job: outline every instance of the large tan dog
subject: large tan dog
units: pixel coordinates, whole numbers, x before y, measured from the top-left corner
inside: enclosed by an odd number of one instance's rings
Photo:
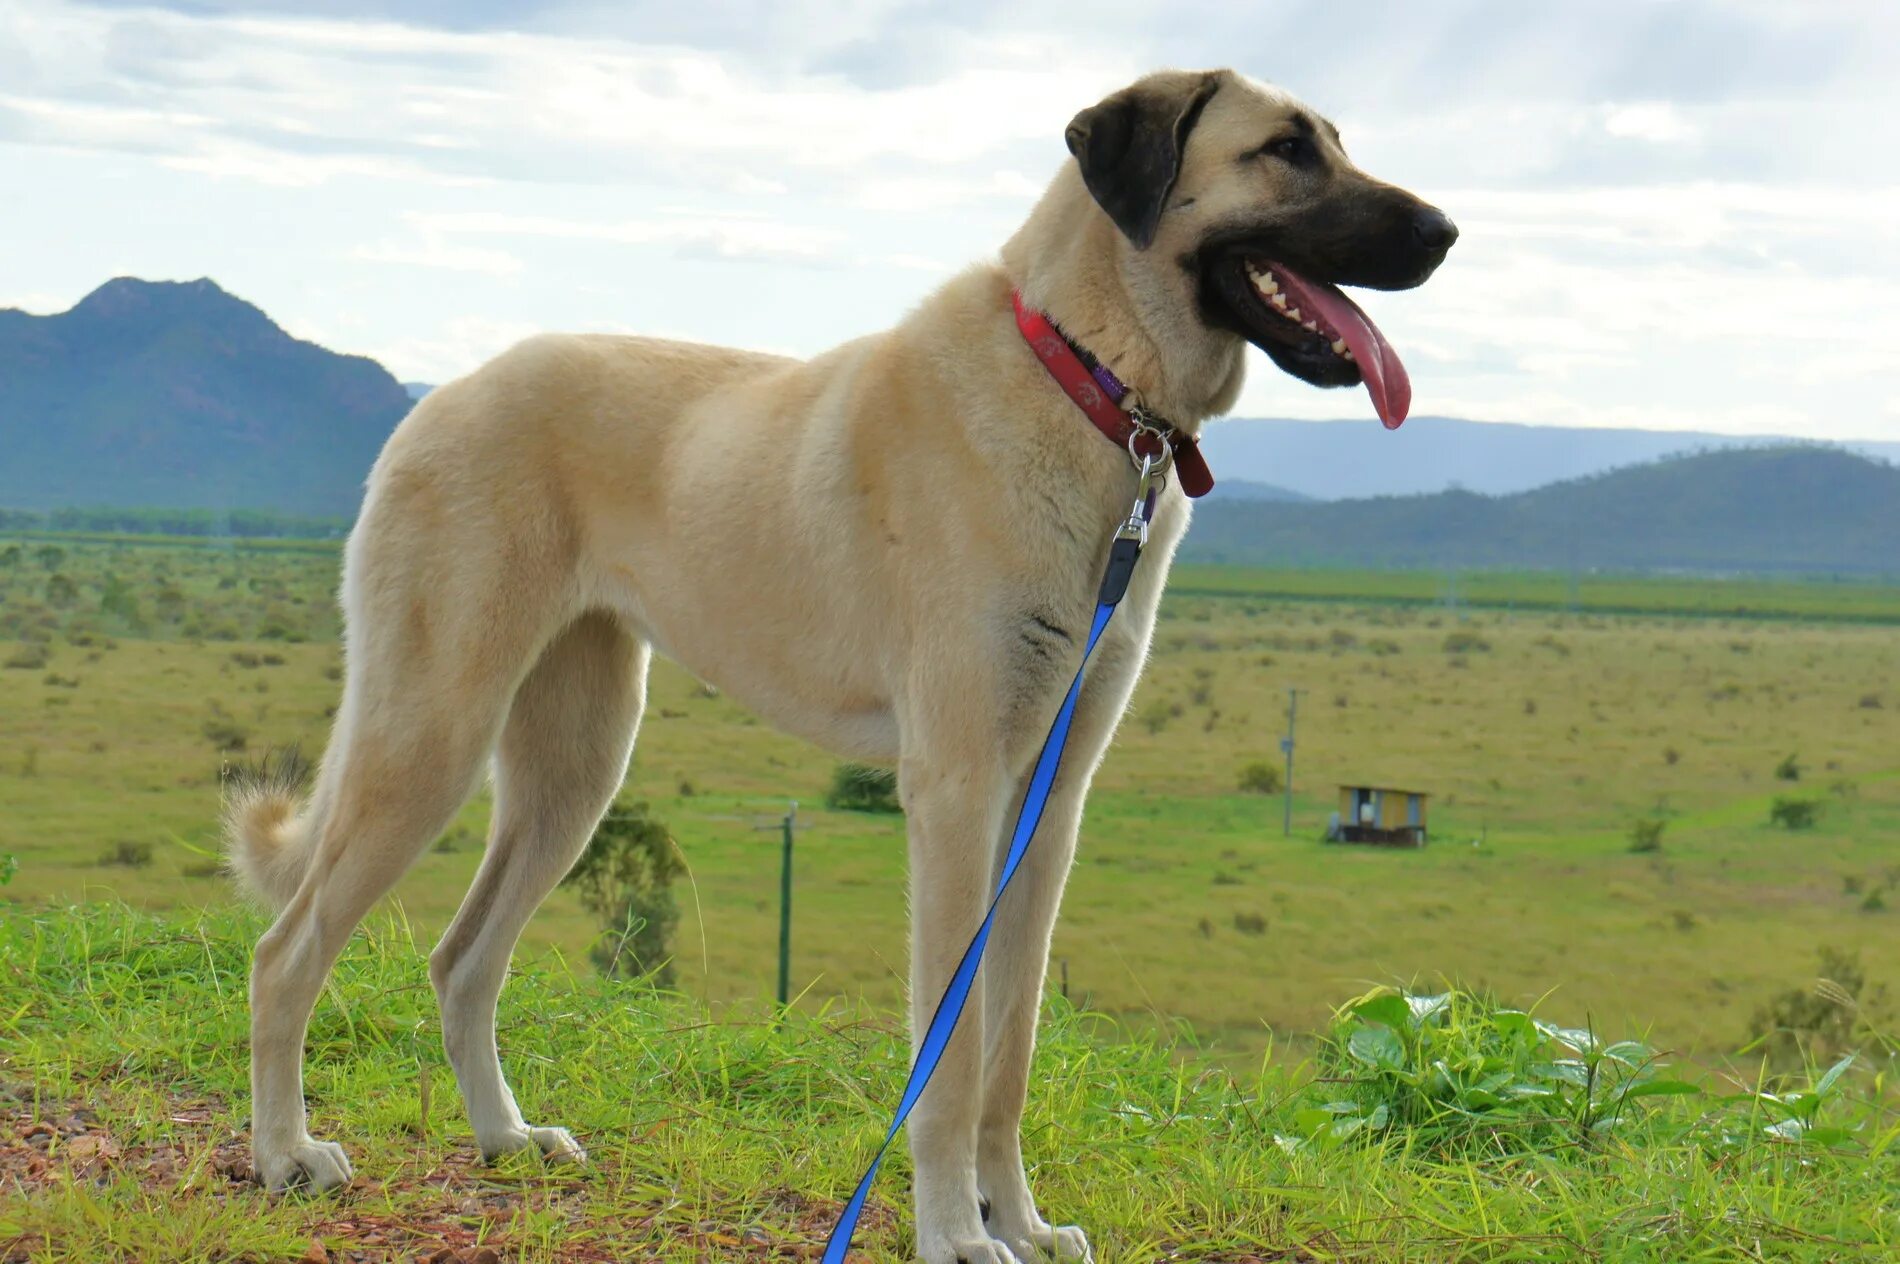
[[[429,961],[449,1056],[484,1154],[535,1148],[554,1159],[583,1157],[568,1131],[524,1122],[496,1057],[495,1007],[513,945],[531,913],[569,868],[621,783],[634,744],[650,653],[665,653],[788,731],[856,760],[896,761],[910,836],[913,1031],[922,1031],[985,907],[1007,822],[1080,651],[1111,537],[1136,486],[1129,456],[1095,430],[1022,340],[1011,313],[1012,286],[1188,434],[1236,400],[1249,340],[1293,375],[1324,386],[1365,382],[1391,425],[1409,393],[1391,348],[1332,284],[1404,289],[1429,276],[1456,236],[1444,215],[1353,167],[1330,124],[1280,91],[1219,70],[1153,74],[1076,116],[1066,136],[1073,155],[997,261],[963,271],[894,329],[805,360],[623,336],[535,337],[426,398],[389,439],[346,552],[347,679],[333,734],[308,802],[280,777],[236,782],[226,802],[233,866],[283,913],[257,946],[252,986],[254,1165],[269,1187],[342,1185],[352,1174],[342,1149],[307,1134],[300,1065],[306,1022],[328,972],[357,922],[438,835],[493,761],[494,825],[474,886]],[[917,1253],[931,1264],[1088,1256],[1084,1234],[1045,1222],[1027,1186],[1018,1135],[1050,937],[1087,788],[1142,667],[1170,557],[1189,520],[1179,489],[1161,494],[1146,557],[1089,673],[1069,751],[1035,845],[1003,908],[972,1006],[912,1120]]]

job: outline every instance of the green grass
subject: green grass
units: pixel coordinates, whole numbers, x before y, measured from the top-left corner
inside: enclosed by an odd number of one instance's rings
[[[404,923],[380,918],[349,948],[308,1033],[313,1129],[350,1147],[359,1178],[339,1197],[270,1199],[247,1181],[244,970],[257,919],[234,910],[165,919],[110,905],[0,910],[0,1114],[0,1258],[40,1261],[266,1260],[299,1257],[314,1237],[333,1252],[412,1257],[485,1243],[511,1261],[807,1257],[867,1158],[902,1075],[903,1041],[879,1018],[836,1008],[775,1022],[757,1007],[718,1011],[570,970],[546,954],[523,965],[502,1000],[503,1054],[528,1117],[575,1127],[595,1160],[580,1172],[518,1159],[488,1170],[475,1159],[440,1044],[420,951]],[[1684,1096],[1629,1092],[1629,1085],[1675,1082],[1654,1052],[1525,1018],[1467,994],[1433,1005],[1378,993],[1345,1010],[1312,1063],[1228,1073],[1107,1020],[1052,1003],[1025,1128],[1033,1180],[1049,1213],[1090,1228],[1102,1261],[1881,1260],[1900,1250],[1900,1115],[1893,1109],[1891,1049],[1866,1030],[1862,1056],[1825,1082],[1806,1077],[1771,1101],[1733,1081],[1700,1077]],[[887,1167],[861,1239],[866,1261],[908,1259],[907,1161],[900,1153]],[[1517,1092],[1472,1078],[1483,1060],[1559,1092]],[[1613,1063],[1586,1089],[1561,1063]]]
[[[1854,621],[1451,611],[1384,600],[1273,599],[1236,571],[1230,596],[1196,595],[1205,573],[1189,568],[1163,607],[1152,664],[1096,783],[1054,950],[1077,1003],[1160,1029],[1184,1023],[1236,1064],[1252,1063],[1275,1028],[1301,1054],[1337,999],[1372,984],[1449,972],[1523,1006],[1555,987],[1554,1004],[1714,1061],[1758,1034],[1757,1012],[1813,975],[1822,948],[1861,953],[1875,987],[1900,988],[1900,642],[1889,628]],[[230,899],[215,862],[218,765],[290,742],[320,752],[338,694],[334,554],[219,541],[158,544],[34,540],[0,577],[0,637],[0,663],[19,655],[43,665],[0,670],[0,851],[21,865],[7,897],[33,902],[120,898],[144,907],[187,910]],[[814,1009],[838,999],[890,1013],[901,1003],[906,954],[902,820],[823,807],[836,763],[660,663],[625,799],[648,802],[680,841],[690,871],[675,948],[680,989],[714,1005],[767,998],[776,982],[778,817],[799,801],[792,987]],[[1338,781],[1411,785],[1431,792],[1432,846],[1419,853],[1379,853],[1318,845]],[[488,804],[479,796],[396,892],[422,937],[445,925],[478,863]],[[1239,789],[1249,764],[1277,764],[1287,687],[1302,688],[1293,837],[1282,837],[1280,799]],[[529,926],[529,943],[582,961],[599,932],[566,889]],[[1821,803],[1815,827],[1792,833],[1769,823],[1778,795]],[[73,600],[48,606],[40,545],[56,544]],[[1314,580],[1397,597],[1419,578],[1314,575]],[[1631,854],[1629,831],[1637,821],[1664,821],[1659,851]],[[150,865],[101,864],[103,857],[150,846]],[[1796,784],[1774,776],[1791,752],[1805,771]],[[1791,592],[1829,594],[1849,585],[1784,585]],[[1673,588],[1646,580],[1656,602]]]

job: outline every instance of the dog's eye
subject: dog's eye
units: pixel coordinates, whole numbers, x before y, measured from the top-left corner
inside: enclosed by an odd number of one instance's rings
[[[1304,136],[1288,136],[1268,142],[1261,150],[1264,154],[1296,166],[1306,165],[1312,161],[1315,152],[1310,142]]]

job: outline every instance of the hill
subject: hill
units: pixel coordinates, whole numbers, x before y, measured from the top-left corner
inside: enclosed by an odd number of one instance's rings
[[[1260,565],[1459,568],[1469,567],[1882,574],[1900,572],[1893,541],[1900,539],[1900,468],[1829,446],[1782,446],[1719,451],[1655,462],[1508,496],[1487,496],[1467,491],[1299,505],[1237,501],[1209,503],[1199,514],[1181,553],[1184,561]]]
[[[364,477],[387,434],[412,404],[408,392],[376,361],[337,353],[290,336],[258,309],[206,279],[172,284],[122,277],[105,283],[63,314],[36,316],[16,309],[0,310],[0,422],[0,504],[25,510],[104,504],[216,510],[253,509],[322,516],[354,514]]]
[[[1461,488],[1486,495],[1507,495],[1644,462],[1701,451],[1801,442],[1801,437],[1746,437],[1702,432],[1539,426],[1418,416],[1393,433],[1370,421],[1309,421],[1235,418],[1208,425],[1203,444],[1218,479],[1264,480],[1317,500],[1417,495]],[[1865,456],[1900,462],[1900,443],[1865,441],[1837,445]]]

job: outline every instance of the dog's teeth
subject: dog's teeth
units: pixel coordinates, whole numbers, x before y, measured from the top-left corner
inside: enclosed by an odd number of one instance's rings
[[[1297,322],[1302,320],[1300,309],[1296,307],[1287,309],[1286,313],[1289,318]]]
[[[1343,339],[1336,339],[1331,344],[1331,348],[1334,353],[1350,358],[1350,353],[1346,343]]]
[[[1309,320],[1303,321],[1303,327],[1309,331],[1318,332],[1318,327],[1315,321]]]
[[[1345,360],[1351,362],[1356,362],[1354,355],[1350,350],[1345,350],[1340,353]]]
[[[1282,294],[1276,294],[1271,295],[1271,301],[1275,307],[1284,310],[1287,302],[1286,297]]]
[[[1279,287],[1277,281],[1269,274],[1254,274],[1253,278],[1256,288],[1262,293],[1269,296],[1278,293]]]

